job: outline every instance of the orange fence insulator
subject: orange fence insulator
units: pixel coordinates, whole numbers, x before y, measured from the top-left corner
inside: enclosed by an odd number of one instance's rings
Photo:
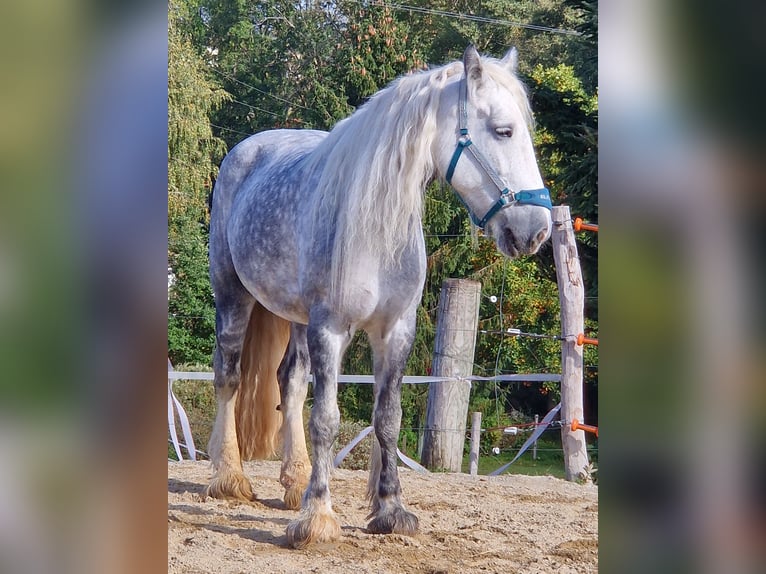
[[[585,344],[593,345],[598,346],[598,339],[589,338],[585,337],[583,333],[579,333],[577,337],[576,342],[579,347]]]
[[[581,430],[595,434],[596,437],[598,437],[598,427],[587,425],[581,424],[577,419],[573,419],[571,425],[571,431]]]
[[[574,219],[573,227],[576,232],[583,231],[587,231],[598,232],[598,225],[585,223],[580,217]]]

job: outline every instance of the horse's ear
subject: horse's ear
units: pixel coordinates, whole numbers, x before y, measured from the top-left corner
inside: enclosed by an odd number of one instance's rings
[[[512,47],[505,55],[501,61],[501,62],[511,73],[516,73],[518,64],[518,53],[516,48]]]
[[[463,61],[467,80],[469,85],[473,83],[477,86],[481,84],[482,80],[483,68],[479,54],[476,48],[472,43],[466,49],[463,55]]]

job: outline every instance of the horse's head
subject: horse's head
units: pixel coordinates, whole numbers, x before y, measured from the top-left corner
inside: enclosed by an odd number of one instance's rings
[[[513,48],[501,61],[480,57],[474,46],[469,46],[463,55],[464,73],[459,81],[447,84],[441,98],[438,122],[440,133],[436,140],[435,158],[438,171],[453,187],[468,209],[474,223],[484,228],[495,241],[500,251],[509,257],[535,253],[550,236],[552,226],[548,190],[544,188],[535,156],[530,132],[531,114],[524,88],[515,76],[516,52]]]

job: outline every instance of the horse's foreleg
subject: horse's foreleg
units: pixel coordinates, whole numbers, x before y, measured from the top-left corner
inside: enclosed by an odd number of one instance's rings
[[[303,424],[303,407],[307,393],[309,368],[310,364],[306,339],[306,326],[294,324],[291,327],[290,343],[278,371],[281,396],[280,409],[283,415],[282,434],[283,451],[280,482],[285,489],[284,500],[287,509],[298,510],[301,505],[301,499],[309,480],[311,468],[306,446]]]
[[[414,334],[414,315],[408,319],[401,319],[387,336],[376,340],[371,337],[376,358],[375,363],[376,397],[373,418],[373,423],[379,448],[374,450],[374,456],[379,457],[371,466],[370,488],[372,496],[372,505],[368,530],[373,533],[395,533],[411,535],[418,531],[418,520],[416,516],[405,509],[401,499],[401,488],[398,475],[397,462],[397,445],[401,422],[401,386],[404,367],[411,350]]]
[[[208,447],[208,451],[214,470],[214,474],[205,492],[206,496],[218,498],[233,498],[253,501],[254,497],[251,484],[244,474],[241,462],[236,430],[235,407],[241,378],[240,361],[244,337],[253,303],[244,304],[226,317],[217,316],[217,325],[216,348],[214,356],[214,381],[217,404],[217,414]]]
[[[332,463],[332,446],[338,432],[340,416],[337,404],[337,378],[341,355],[350,338],[347,331],[330,329],[325,323],[309,325],[307,334],[308,346],[314,378],[314,403],[311,414],[309,427],[313,453],[313,464],[310,480],[302,501],[301,512],[297,520],[290,523],[287,528],[287,537],[289,545],[295,548],[301,548],[315,542],[327,542],[335,540],[340,537],[340,527],[332,508],[329,485]]]

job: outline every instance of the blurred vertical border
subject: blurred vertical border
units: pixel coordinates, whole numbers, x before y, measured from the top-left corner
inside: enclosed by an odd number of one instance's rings
[[[163,3],[30,0],[5,4],[0,25],[3,87],[0,93],[0,502],[0,555],[10,572],[149,572],[166,570],[166,449],[165,440],[166,298],[167,34],[166,7]],[[600,4],[600,274],[600,370],[600,565],[603,572],[756,572],[764,565],[766,463],[764,401],[764,307],[761,296],[764,273],[764,60],[764,3],[748,1],[612,0]]]
[[[600,301],[601,305],[600,466],[600,568],[605,572],[731,573],[763,571],[766,522],[764,511],[764,472],[763,305],[760,286],[764,275],[764,119],[762,108],[764,65],[763,3],[749,2],[616,0],[600,2],[599,72],[600,82]]]
[[[166,4],[152,2],[32,1],[4,3],[0,37],[3,85],[0,91],[0,326],[0,553],[4,569],[13,572],[157,572],[166,570],[166,489],[165,398],[166,342],[167,38]]]

